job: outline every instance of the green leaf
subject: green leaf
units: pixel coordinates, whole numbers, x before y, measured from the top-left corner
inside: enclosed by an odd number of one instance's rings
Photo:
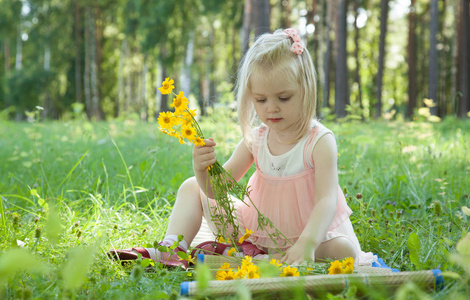
[[[462,206],[462,211],[465,215],[470,216],[470,208],[469,208],[466,206]]]
[[[4,253],[0,257],[0,285],[3,285],[4,281],[11,277],[18,272],[43,273],[47,272],[49,268],[46,264],[41,261],[34,256],[28,251],[24,249],[18,248],[13,248]]]
[[[151,265],[154,265],[154,261],[152,259],[146,258],[141,261],[141,265],[144,269],[145,268]]]
[[[56,243],[59,238],[59,236],[63,231],[62,225],[62,221],[58,214],[57,213],[54,206],[52,205],[51,205],[48,210],[48,215],[45,227],[47,237],[52,243]]]
[[[177,254],[178,257],[185,260],[189,259],[189,257],[187,253],[183,251],[178,251]]]
[[[196,276],[198,293],[200,290],[203,295],[204,291],[208,288],[209,282],[211,279],[211,275],[209,267],[205,264],[203,263],[199,263],[201,264],[196,264]]]
[[[64,282],[64,288],[70,290],[75,290],[81,287],[85,281],[87,274],[91,267],[96,250],[96,248],[92,246],[88,246],[86,247],[77,247],[69,251],[69,257],[65,266],[62,271]]]
[[[166,246],[160,246],[156,249],[158,249],[158,251],[163,252],[169,252],[169,248]]]
[[[410,258],[411,262],[417,267],[420,268],[420,263],[419,256],[421,244],[418,235],[414,232],[412,232],[409,237],[407,241],[407,245],[409,250]]]
[[[456,273],[457,272],[447,271],[443,271],[442,274],[442,276],[454,279],[459,279],[461,278],[460,274]]]
[[[461,239],[460,239],[456,246],[456,249],[458,253],[464,256],[470,256],[470,233],[468,233]]]

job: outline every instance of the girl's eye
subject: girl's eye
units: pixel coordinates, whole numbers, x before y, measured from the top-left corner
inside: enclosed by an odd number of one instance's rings
[[[267,100],[265,99],[256,99],[257,102],[264,102]]]
[[[288,101],[291,97],[279,97],[279,100],[284,101]]]

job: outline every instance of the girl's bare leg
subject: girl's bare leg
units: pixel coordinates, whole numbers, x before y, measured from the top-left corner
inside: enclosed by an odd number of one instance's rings
[[[355,260],[357,255],[357,250],[351,241],[344,237],[338,237],[322,243],[318,247],[315,252],[315,259],[318,260],[331,259],[338,260],[343,259],[347,257],[353,257]]]
[[[201,226],[203,211],[200,196],[200,189],[195,177],[192,177],[183,182],[178,191],[175,204],[172,211],[165,236],[170,235],[183,235],[186,242],[190,245],[199,230]]]

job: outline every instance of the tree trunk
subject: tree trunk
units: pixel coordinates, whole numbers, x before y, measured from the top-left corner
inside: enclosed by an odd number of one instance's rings
[[[76,0],[75,3],[75,94],[77,103],[83,103],[82,87],[81,66],[82,61],[81,60],[82,42],[81,35],[82,31],[81,18],[81,10],[80,5],[78,0]]]
[[[331,24],[333,8],[333,5],[331,1],[326,1],[326,5],[327,7],[326,12],[327,18],[325,18],[326,26],[327,29],[325,37],[326,39],[326,48],[324,58],[324,67],[323,71],[324,75],[323,82],[323,107],[330,107],[329,103],[330,89],[330,62],[332,43],[330,35],[331,35]]]
[[[387,31],[388,9],[388,0],[381,0],[380,28],[379,47],[378,69],[377,80],[377,98],[375,118],[379,118],[382,114],[382,84],[384,68],[385,54],[385,44]]]
[[[242,38],[242,55],[243,55],[248,51],[249,47],[249,41],[251,28],[252,10],[252,0],[245,0],[244,9],[243,19]]]
[[[161,49],[161,72],[162,82],[167,76],[167,72],[166,59],[166,45],[163,45]],[[160,112],[165,112],[169,110],[168,99],[168,95],[165,95],[161,94],[160,108]],[[158,112],[156,116],[158,119]]]
[[[194,31],[189,32],[189,37],[187,43],[186,55],[181,74],[182,74],[181,79],[181,89],[189,100],[189,96],[191,87],[191,67],[193,63],[194,43]]]
[[[125,36],[121,43],[121,49],[119,58],[118,69],[118,96],[117,101],[115,105],[115,117],[119,117],[119,116],[121,112],[124,108],[125,99],[126,95],[125,96],[124,74],[124,68],[125,62],[127,58],[127,39]]]
[[[354,79],[357,84],[358,93],[357,98],[361,112],[361,117],[364,121],[363,107],[362,98],[362,91],[361,82],[360,71],[359,50],[359,37],[358,18],[358,14],[359,4],[360,0],[355,0],[354,3],[355,22],[354,23],[354,36],[355,48],[354,55],[356,63],[355,76],[354,74],[355,79]]]
[[[5,37],[4,40],[4,63],[5,75],[7,75],[9,73],[10,69],[10,43],[8,37]]]
[[[437,36],[439,24],[439,15],[438,0],[431,0],[431,8],[430,29],[429,27],[430,35],[429,64],[428,67],[428,98],[433,100],[434,105],[430,109],[431,114],[437,116],[438,92],[439,68],[438,64],[439,62],[438,57],[437,42]]]
[[[98,85],[98,77],[97,50],[97,46],[95,28],[95,18],[91,7],[88,7],[89,22],[90,36],[90,85],[92,94],[91,103],[91,113],[92,117],[96,120],[101,120],[100,105],[100,99]]]
[[[146,93],[147,73],[148,73],[147,56],[147,54],[144,55],[144,60],[142,70],[141,88],[141,92],[142,106],[140,114],[141,120],[145,121],[146,123],[148,120],[148,107]]]
[[[416,23],[416,13],[415,0],[411,0],[410,6],[410,10],[408,16],[408,21],[409,25],[408,32],[407,57],[408,65],[408,96],[407,109],[405,115],[407,119],[411,120],[416,104],[417,91],[416,86],[417,82],[416,81],[417,74],[416,69],[416,35],[415,31]]]
[[[280,8],[281,11],[283,16],[282,15],[281,20],[280,27],[283,28],[290,28],[291,26],[290,17],[292,13],[292,9],[291,2],[293,0],[285,0],[279,2]]]
[[[460,27],[459,50],[459,62],[458,67],[460,68],[459,72],[459,89],[461,93],[459,109],[459,117],[463,118],[467,118],[467,113],[470,108],[470,89],[469,74],[470,70],[469,59],[469,37],[468,35],[470,31],[469,24],[469,4],[468,0],[461,0],[460,11],[461,11],[460,18]]]
[[[5,67],[4,65],[5,70],[5,74],[4,75],[7,79],[9,74],[10,70],[10,42],[7,36],[4,39],[4,55],[5,55],[4,59]],[[8,108],[11,104],[10,93],[9,91],[5,93],[4,92],[5,100],[5,108]],[[9,84],[8,80],[4,80],[3,82],[4,88],[4,90],[9,90]]]
[[[83,73],[84,79],[84,86],[85,106],[88,119],[91,119],[92,115],[91,91],[90,84],[90,70],[91,60],[90,31],[89,25],[90,21],[89,9],[87,6],[86,13],[84,30],[85,40],[84,44],[85,50],[85,56],[84,75]]]
[[[15,70],[21,70],[22,68],[22,36],[21,23],[20,25],[19,23],[18,28],[17,40],[16,51]]]
[[[271,10],[270,1],[268,0],[253,0],[254,16],[255,16],[254,20],[255,38],[262,34],[271,32],[270,31],[270,16]]]
[[[335,80],[335,113],[337,118],[342,118],[346,116],[346,105],[349,103],[348,86],[347,52],[346,45],[347,37],[346,26],[347,4],[347,0],[338,0],[338,9],[335,41],[336,39],[336,57]]]

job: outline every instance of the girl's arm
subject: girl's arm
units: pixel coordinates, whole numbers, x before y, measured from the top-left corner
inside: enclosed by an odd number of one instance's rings
[[[326,235],[336,213],[338,186],[337,161],[337,153],[336,142],[334,136],[330,134],[325,134],[317,143],[313,151],[313,158],[315,169],[315,204],[306,226],[296,243],[287,252],[282,261],[291,264],[299,264],[312,257],[312,253],[316,250]]]
[[[194,146],[193,151],[193,168],[198,184],[203,191],[209,198],[213,198],[213,191],[209,184],[207,184],[208,180],[208,174],[207,167],[208,167],[216,162],[215,146],[216,144],[213,139],[207,139],[204,146]],[[250,150],[243,139],[237,146],[229,160],[223,165],[224,169],[228,171],[237,182],[242,178],[252,165],[254,159]]]

